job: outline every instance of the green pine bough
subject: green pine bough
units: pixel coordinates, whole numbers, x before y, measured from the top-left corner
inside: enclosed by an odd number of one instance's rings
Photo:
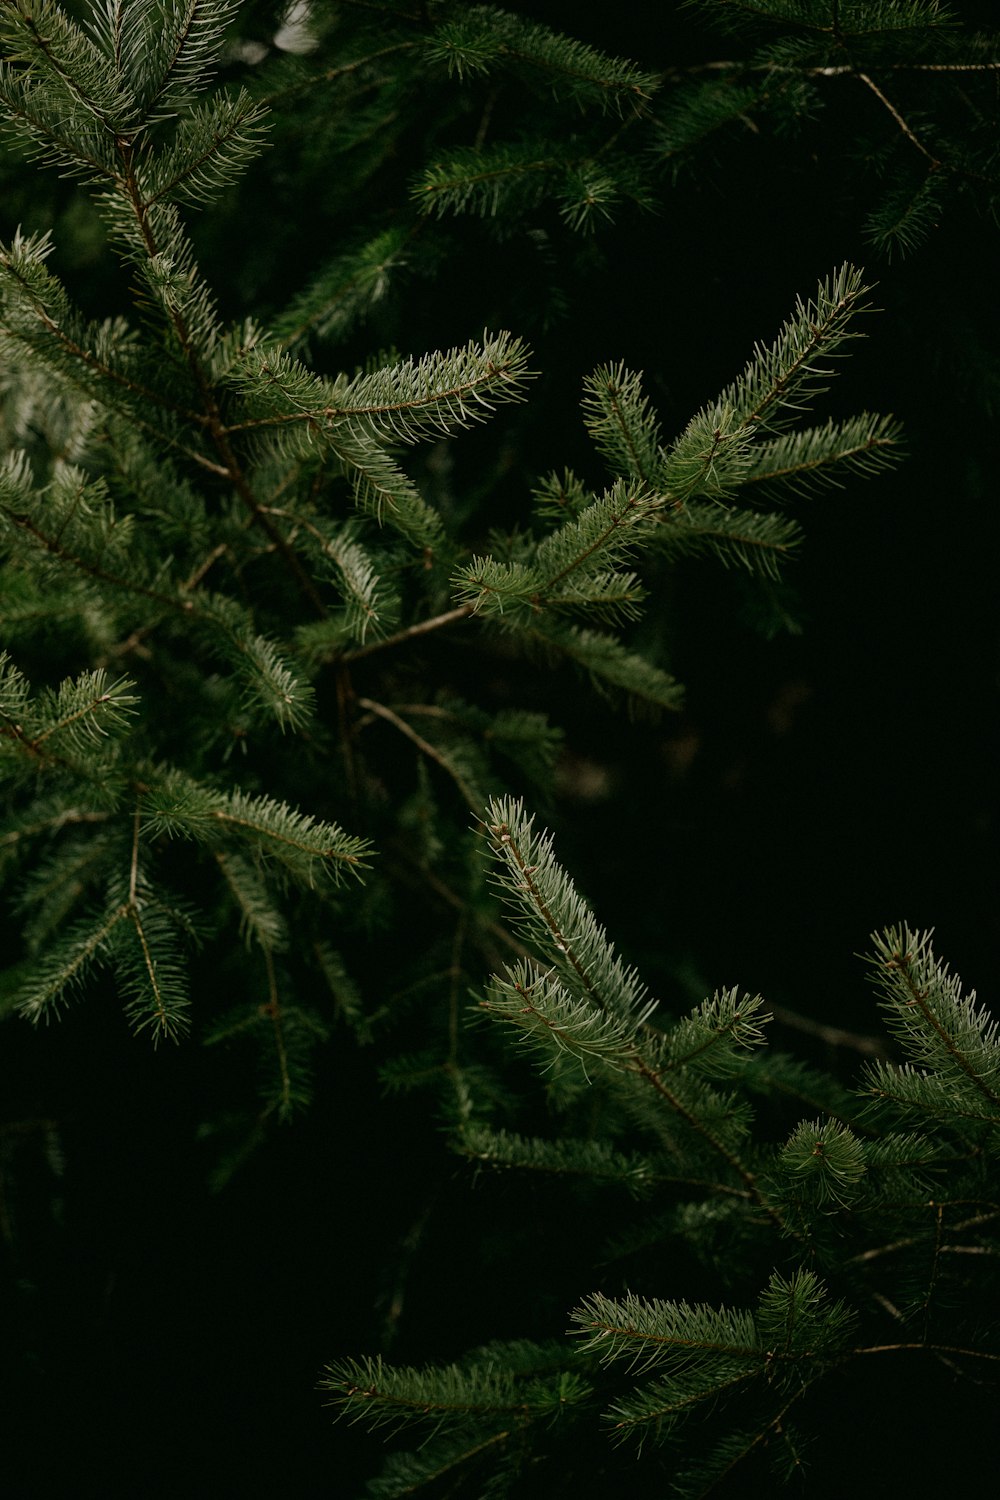
[[[875,101],[894,193],[882,239],[910,243],[941,196],[993,192],[979,133],[949,129],[990,72],[988,39],[964,37],[933,3],[860,6],[743,6],[771,40],[702,74],[653,73],[491,5],[315,7],[301,54],[262,53],[252,10],[224,0],[136,0],[98,5],[19,0],[0,6],[0,99],[9,199],[29,221],[0,245],[0,871],[12,898],[0,982],[2,1017],[45,1024],[81,998],[112,995],[141,1040],[201,1043],[257,1060],[244,1108],[205,1121],[222,1187],[266,1129],[305,1110],[334,1030],[378,1051],[386,1090],[433,1083],[465,1161],[626,1189],[663,1243],[675,1238],[716,1267],[722,1243],[743,1245],[755,1274],[722,1306],[588,1295],[574,1315],[575,1343],[495,1342],[446,1367],[346,1361],[327,1380],[347,1414],[405,1427],[417,1419],[427,1442],[396,1453],[370,1493],[395,1496],[440,1479],[473,1495],[514,1491],[534,1459],[601,1412],[613,1435],[683,1444],[673,1482],[694,1493],[763,1450],[795,1467],[797,1409],[832,1370],[889,1348],[979,1371],[997,1357],[985,1337],[948,1334],[949,1310],[991,1266],[994,1213],[987,1172],[996,1125],[996,1035],[914,934],[886,934],[876,953],[887,1019],[905,1061],[873,1065],[858,1097],[763,1048],[764,1004],[728,989],[669,1024],[600,928],[516,798],[546,804],[564,736],[547,694],[652,717],[682,704],[659,612],[670,570],[701,555],[773,585],[802,541],[790,503],[877,475],[901,459],[900,425],[889,416],[813,417],[869,303],[861,270],[833,269],[677,436],[668,436],[641,373],[611,361],[585,377],[581,413],[598,481],[559,465],[524,485],[516,522],[502,485],[501,438],[535,401],[533,353],[517,333],[473,325],[449,348],[391,347],[403,301],[459,263],[458,221],[481,217],[500,245],[515,232],[568,272],[581,234],[655,203],[687,154],[749,118],[801,113],[805,94],[850,85]],[[204,270],[247,179],[278,194],[284,172],[352,227],[288,285],[283,216],[258,227],[224,282]],[[547,1095],[567,1129],[547,1137],[499,1105],[507,1061],[493,1034],[515,1034],[546,1066]],[[877,80],[898,29],[900,88],[932,90],[944,123],[916,130]],[[496,971],[477,1008],[490,1027],[465,1033],[451,916],[480,969]],[[799,1100],[810,1118],[780,1141],[754,1133],[753,1099]],[[473,484],[447,477],[472,428],[494,445]],[[413,900],[429,924],[391,956],[373,953],[372,935],[400,927]],[[50,233],[32,209],[39,163],[62,177]],[[414,1027],[412,1006],[447,976],[445,1023]],[[89,286],[61,258],[74,224],[86,226]],[[707,1457],[684,1420],[708,1406],[719,1437]]]
[[[569,1311],[565,1342],[496,1341],[446,1366],[400,1367],[378,1359],[343,1359],[327,1368],[322,1384],[340,1415],[408,1437],[367,1490],[372,1497],[404,1496],[448,1475],[456,1494],[517,1494],[535,1465],[554,1475],[570,1450],[586,1451],[589,1428],[603,1427],[607,1442],[664,1454],[671,1493],[695,1498],[729,1482],[758,1494],[801,1470],[825,1387],[851,1377],[852,1366],[878,1360],[897,1370],[900,1357],[923,1370],[936,1363],[967,1383],[996,1380],[1000,1342],[980,1314],[997,1296],[996,1158],[1000,1149],[1000,1028],[934,955],[930,935],[899,926],[873,936],[869,961],[882,1015],[899,1055],[867,1062],[853,1092],[767,1048],[765,1002],[735,988],[717,992],[683,1018],[663,1017],[634,969],[627,968],[519,800],[491,800],[483,824],[489,868],[523,956],[492,978],[477,1009],[529,1051],[541,1072],[560,1135],[523,1135],[491,1121],[486,1092],[454,1069],[449,1076],[452,1149],[483,1170],[533,1175],[558,1184],[596,1240],[594,1254],[616,1281],[636,1246],[658,1247],[668,1266],[679,1245],[722,1280],[728,1296],[722,1304],[590,1291]],[[779,1099],[810,1114],[780,1134],[755,1121],[756,1106]],[[606,1494],[627,1481],[628,1469],[605,1471]],[[603,1213],[583,1194],[612,1196]]]
[[[420,792],[457,845],[468,839],[461,820],[516,770],[544,786],[560,740],[544,714],[471,704],[441,680],[415,702],[396,685],[396,661],[445,629],[489,652],[569,667],[611,700],[648,713],[678,708],[681,685],[627,636],[658,573],[676,557],[698,552],[773,579],[799,543],[799,524],[776,505],[797,489],[844,483],[898,461],[899,425],[879,415],[809,426],[805,416],[857,332],[867,290],[860,271],[843,266],[797,305],[777,337],[670,442],[635,371],[605,365],[585,380],[583,422],[610,478],[601,494],[567,471],[539,481],[528,525],[471,545],[406,471],[409,450],[451,438],[528,396],[531,354],[517,336],[488,332],[450,350],[380,361],[356,373],[320,374],[255,323],[227,323],[198,267],[182,211],[218,194],[262,147],[268,116],[247,94],[210,88],[231,6],[108,6],[82,30],[55,4],[5,8],[3,102],[13,138],[89,187],[138,317],[88,318],[50,268],[51,238],[18,232],[0,251],[0,343],[7,370],[0,497],[6,581],[0,613],[12,652],[0,683],[0,747],[8,790],[0,848],[20,887],[28,944],[4,980],[4,1008],[42,1021],[110,968],[134,1027],[173,1040],[190,1027],[190,967],[200,947],[243,941],[244,1006],[219,1025],[255,1035],[272,1054],[266,1108],[287,1116],[309,1093],[302,1061],[329,1030],[310,1004],[289,997],[314,990],[331,921],[351,930],[353,886],[379,866],[367,742],[394,734],[430,776]],[[72,670],[57,686],[29,683],[23,666],[48,640]],[[615,64],[594,105],[642,90]],[[199,892],[200,923],[189,917],[176,889]],[[310,938],[292,953],[287,934],[306,920]],[[137,45],[157,18],[165,24],[154,49]],[[200,727],[178,744],[178,712]],[[550,68],[560,49],[551,37],[541,50]],[[303,1031],[302,1046],[287,1047],[287,1026]],[[574,79],[586,59],[571,49]]]

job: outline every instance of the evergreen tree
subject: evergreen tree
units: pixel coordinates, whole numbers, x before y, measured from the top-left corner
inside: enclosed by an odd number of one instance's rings
[[[666,1021],[635,970],[617,954],[524,807],[554,812],[568,720],[649,721],[681,711],[671,590],[688,559],[706,557],[737,576],[769,634],[795,624],[787,577],[804,537],[793,506],[883,474],[904,455],[895,417],[842,411],[828,390],[870,311],[871,282],[848,261],[786,296],[786,322],[753,344],[683,422],[657,382],[612,354],[569,390],[529,346],[570,323],[604,277],[614,235],[669,207],[682,168],[736,133],[822,129],[827,93],[853,87],[872,109],[851,137],[878,185],[865,232],[874,252],[912,249],[947,208],[995,211],[995,46],[930,1],[702,6],[706,19],[748,23],[745,55],[656,70],[633,64],[519,11],[457,4],[305,6],[211,0],[13,1],[0,7],[0,92],[9,232],[0,250],[0,628],[0,865],[11,899],[0,999],[8,1030],[85,1005],[74,1045],[101,1035],[112,996],[137,1041],[212,1049],[197,1075],[211,1185],[221,1191],[322,1091],[335,1048],[378,1072],[357,1107],[370,1120],[393,1091],[428,1100],[460,1161],[577,1182],[581,1229],[622,1295],[575,1286],[574,1343],[532,1325],[445,1363],[340,1358],[323,1380],[346,1414],[421,1430],[427,1441],[395,1452],[370,1494],[455,1485],[459,1494],[534,1493],[546,1458],[575,1486],[574,1449],[611,1485],[619,1462],[600,1428],[648,1443],[651,1483],[662,1483],[661,1442],[678,1492],[700,1494],[764,1455],[797,1470],[823,1388],[864,1356],[901,1354],[979,1381],[999,1357],[983,1312],[993,1245],[997,1035],[916,932],[897,928],[877,939],[874,960],[892,1038],[855,1092],[764,1046],[765,1002],[721,988],[686,1017]],[[699,1299],[645,1275],[650,1255],[683,1244]],[[642,1209],[609,1247],[593,1183]],[[546,1067],[543,1096],[503,1041],[511,1027]],[[465,1027],[469,984],[493,1026]],[[59,1128],[26,1120],[57,1151]]]

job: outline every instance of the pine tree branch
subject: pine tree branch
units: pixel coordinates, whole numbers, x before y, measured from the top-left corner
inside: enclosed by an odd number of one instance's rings
[[[172,53],[165,63],[161,79],[159,84],[146,103],[147,115],[152,115],[168,87],[191,38],[199,8],[199,0],[188,0],[188,11],[183,23],[176,32]]]
[[[83,150],[78,139],[65,139],[56,133],[51,122],[43,117],[32,114],[22,103],[18,103],[8,94],[3,101],[4,111],[11,116],[24,122],[35,136],[47,139],[51,144],[51,148],[65,160],[84,163],[99,178],[106,180],[113,186],[120,186],[120,178],[108,165]]]
[[[331,406],[276,414],[222,426],[221,431],[225,437],[249,431],[301,423],[314,424],[321,419],[333,422],[339,419],[391,418],[398,413],[418,413],[422,410],[453,406],[462,408],[469,397],[478,397],[481,390],[497,380],[508,381],[516,388],[518,383],[505,369],[488,362],[484,371],[470,380],[400,401],[341,407]]]
[[[32,38],[39,53],[46,58],[50,67],[62,83],[67,92],[78,100],[81,105],[102,123],[109,135],[118,136],[118,124],[111,119],[103,108],[84,91],[77,80],[63,65],[55,55],[50,44],[35,22],[35,18],[21,10],[20,19]]]
[[[328,295],[322,304],[309,311],[287,332],[282,332],[280,323],[277,333],[272,329],[272,336],[276,336],[279,347],[285,351],[296,344],[318,324],[323,325],[337,306],[349,301],[351,292],[364,288],[366,275],[371,276],[372,262],[362,261],[353,275],[338,283],[332,295]],[[391,265],[394,257],[398,257],[401,264],[404,248],[424,232],[425,222],[417,219],[396,239],[387,239],[391,232],[377,236],[368,243],[383,247],[387,242],[390,246],[376,268],[382,273],[386,264]],[[292,301],[292,310],[305,306],[309,295],[308,290]],[[328,331],[321,326],[321,334]]]
[[[644,461],[635,444],[631,426],[622,407],[617,390],[609,381],[607,385],[607,399],[618,425],[622,438],[632,458],[632,472],[645,483],[652,486],[654,481],[653,475],[646,471]]]
[[[180,601],[132,580],[112,573],[75,555],[64,548],[56,537],[50,537],[26,516],[18,514],[6,506],[2,506],[3,513],[12,524],[31,536],[52,555],[89,576],[127,591],[150,599],[174,611],[179,610],[190,615],[195,607],[190,600]]]
[[[200,425],[208,425],[208,419],[204,414],[177,403],[99,360],[94,354],[77,343],[50,317],[25,279],[5,255],[4,260],[7,273],[20,287],[25,300],[29,302],[43,327],[60,345],[65,352],[94,373],[145,402],[150,403]],[[146,426],[163,442],[172,443],[170,436],[160,433],[147,422]],[[94,394],[91,387],[81,383],[80,388],[89,398]],[[130,420],[141,421],[141,417],[130,414]]]
[[[126,909],[126,913],[136,932],[140,944],[144,966],[150,989],[155,999],[155,1008],[153,1014],[153,1022],[157,1030],[157,1035],[170,1034],[171,1022],[157,976],[156,966],[152,957],[148,940],[133,890]]]
[[[223,129],[217,126],[204,146],[195,156],[182,160],[176,167],[172,176],[160,184],[142,202],[143,209],[147,210],[162,201],[167,200],[187,183],[190,199],[202,200],[204,196],[204,175],[201,170],[220,155],[224,146],[241,144],[247,149],[253,127],[259,128],[260,108],[255,112],[250,109],[241,117],[233,107],[235,111],[223,120]],[[249,107],[249,96],[244,93],[241,101]]]
[[[53,997],[64,991],[74,983],[120,922],[128,917],[128,907],[123,904],[111,910],[99,927],[95,929],[75,951],[71,950],[67,962],[48,978],[43,988],[32,995],[22,1006],[23,1013],[33,1020],[39,1020]]]
[[[614,1425],[614,1431],[624,1433],[635,1427],[653,1423],[688,1407],[714,1400],[721,1394],[759,1378],[759,1371],[755,1369],[720,1381],[713,1381],[702,1389],[687,1393],[682,1396],[673,1395],[657,1408],[650,1407],[637,1414],[620,1418]],[[704,1345],[691,1344],[693,1348],[704,1349]],[[759,1351],[752,1352],[759,1357]]]
[[[589,558],[606,549],[610,540],[628,525],[629,518],[637,511],[642,518],[653,515],[662,510],[667,501],[655,501],[641,490],[626,496],[624,504],[619,511],[613,513],[605,529],[559,571],[544,582],[539,592],[539,599],[546,595],[567,577],[585,565]]]
[[[162,19],[168,25],[156,35],[149,62],[158,75],[153,89],[148,95],[142,90],[141,105],[146,120],[169,118],[176,115],[204,85],[210,70],[218,58],[226,23],[231,20],[239,0],[173,0]],[[127,13],[131,7],[130,0],[114,0]]]
[[[602,1015],[611,1016],[599,989],[575,950],[574,945],[551,909],[535,879],[536,867],[531,864],[513,834],[509,821],[498,821],[489,826],[489,832],[501,849],[509,854],[518,872],[520,888],[548,931],[554,946],[574,972],[591,1002]],[[647,1061],[638,1045],[632,1044],[626,1065],[652,1087],[677,1115],[723,1159],[739,1177],[756,1204],[761,1207],[778,1227],[784,1229],[784,1220],[778,1210],[766,1200],[758,1185],[755,1174],[693,1113],[664,1081],[660,1072]],[[534,1012],[530,998],[518,984],[525,1006]],[[551,1030],[551,1022],[540,1012],[535,1013]]]
[[[601,1011],[606,1013],[606,1007],[580,960],[569,944],[567,936],[546,903],[533,879],[534,869],[528,862],[508,827],[504,825],[491,831],[501,844],[509,850],[519,871],[523,888],[548,929],[555,947],[565,956],[592,1001]]]
[[[204,370],[183,314],[179,309],[171,308],[170,318],[183,354],[202,399],[207,430],[221,460],[226,476],[255,520],[267,535],[296,579],[301,591],[321,617],[326,617],[326,608],[311,578],[298,557],[259,505],[229,440],[229,435],[212,387]],[[150,260],[159,254],[148,212],[148,205],[144,202],[135,168],[134,143],[122,137],[118,142],[123,164],[123,185]]]
[[[988,61],[979,63],[936,64],[909,63],[892,63],[879,66],[888,67],[890,71],[909,72],[958,72],[962,73],[991,72],[1000,70],[1000,61]]]
[[[743,414],[741,420],[749,425],[761,422],[768,409],[778,401],[801,372],[808,369],[812,359],[840,329],[845,312],[852,307],[866,288],[861,286],[859,276],[856,285],[851,286],[851,277],[846,267],[840,278],[831,278],[830,287],[831,293],[839,290],[840,294],[836,299],[830,296],[825,318],[820,322],[810,322],[810,337],[794,357],[787,363],[751,409]]]
[[[694,1131],[715,1151],[723,1158],[743,1182],[753,1200],[782,1232],[786,1229],[784,1217],[766,1198],[759,1187],[756,1175],[703,1124],[665,1084],[660,1073],[637,1054],[635,1070]]]
[[[362,865],[363,861],[359,855],[341,852],[331,845],[316,850],[309,842],[261,825],[253,820],[220,808],[212,808],[207,815],[224,825],[243,829],[269,842],[285,846],[296,854],[337,860],[350,866]]]
[[[928,989],[920,986],[914,977],[912,955],[907,951],[894,953],[883,961],[885,968],[898,973],[911,998],[910,1002],[920,1013],[938,1037],[947,1053],[991,1106],[1000,1106],[1000,1096],[987,1085],[938,1018],[928,1003]]]
[[[100,693],[69,715],[51,725],[28,742],[31,749],[37,752],[44,741],[54,734],[58,734],[73,724],[91,716],[97,708],[106,703],[115,701],[115,695],[111,693]]]

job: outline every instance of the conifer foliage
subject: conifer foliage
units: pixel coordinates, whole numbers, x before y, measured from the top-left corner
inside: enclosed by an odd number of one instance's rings
[[[627,1190],[640,1206],[630,1230],[595,1255],[610,1270],[644,1244],[670,1252],[682,1243],[718,1275],[732,1300],[720,1304],[590,1292],[572,1309],[564,1347],[484,1347],[449,1368],[401,1369],[378,1362],[342,1361],[330,1367],[324,1382],[341,1412],[370,1425],[435,1431],[434,1441],[394,1454],[370,1494],[400,1496],[449,1472],[465,1493],[517,1493],[516,1475],[569,1443],[586,1422],[602,1422],[610,1442],[667,1450],[672,1494],[703,1496],[728,1480],[766,1486],[802,1470],[816,1388],[856,1362],[902,1356],[943,1362],[959,1379],[988,1379],[1000,1358],[995,1331],[975,1324],[975,1309],[995,1296],[996,1208],[994,1162],[1000,1141],[1000,1043],[997,1026],[933,954],[929,934],[898,927],[873,936],[870,960],[887,1028],[900,1041],[902,1060],[869,1063],[855,1091],[830,1099],[830,1083],[764,1047],[769,1016],[761,998],[730,990],[712,995],[685,1018],[663,1018],[634,970],[627,969],[519,801],[491,801],[484,824],[492,872],[526,956],[492,979],[478,1007],[532,1049],[563,1132],[556,1138],[525,1137],[472,1117],[461,1089],[453,1108],[453,1149],[484,1167]],[[755,1097],[764,1094],[816,1112],[780,1137],[754,1128]],[[751,1465],[764,1457],[773,1478]]]
[[[366,772],[358,735],[372,721],[406,737],[426,766],[451,782],[444,816],[478,810],[497,781],[483,744],[544,772],[557,740],[540,714],[496,720],[475,705],[383,703],[371,670],[358,690],[351,669],[449,627],[522,655],[567,663],[607,696],[647,711],[677,708],[682,690],[662,665],[630,647],[625,628],[641,611],[648,577],[670,557],[698,550],[772,578],[797,545],[798,524],[756,497],[878,469],[898,458],[901,434],[890,419],[867,416],[810,429],[802,416],[824,388],[866,305],[862,274],[848,266],[831,275],[673,443],[665,442],[639,374],[612,366],[585,381],[584,422],[612,480],[601,495],[568,472],[539,482],[533,525],[471,549],[405,471],[406,450],[455,435],[527,396],[532,357],[515,334],[492,331],[451,350],[383,360],[355,374],[318,374],[255,324],[228,325],[198,268],[182,211],[218,192],[262,148],[267,112],[245,92],[210,88],[232,6],[147,4],[99,8],[81,27],[54,4],[9,6],[3,13],[5,110],[12,133],[46,162],[79,175],[90,187],[142,321],[87,319],[49,268],[50,238],[18,233],[0,253],[9,450],[0,482],[7,562],[4,625],[28,652],[54,628],[69,661],[97,662],[34,694],[13,662],[4,681],[4,746],[13,781],[5,850],[39,902],[28,953],[8,976],[5,1004],[36,1021],[65,1003],[97,968],[111,961],[132,1023],[159,1040],[187,1029],[186,957],[199,939],[244,934],[249,1008],[224,1024],[243,1031],[263,1009],[274,1054],[268,1107],[286,1116],[308,1093],[283,1031],[304,1018],[277,975],[293,897],[313,907],[319,943],[325,905],[350,912],[346,883],[365,878],[375,856],[363,817]],[[606,110],[643,91],[629,70],[529,27],[521,40],[537,64],[573,76],[572,103]],[[322,783],[307,806],[289,793],[291,758],[273,780],[263,767],[296,735]],[[204,880],[213,916],[206,934],[161,887]],[[503,59],[524,28],[493,19],[488,29]],[[198,738],[175,745],[178,704],[205,724]],[[138,45],[154,22],[162,23],[156,49]],[[320,1018],[304,1012],[307,1033],[325,1034]],[[434,47],[457,48],[450,22]],[[135,679],[108,673],[133,662]],[[452,71],[472,66],[460,47]]]
[[[0,246],[0,866],[8,901],[0,1000],[5,1026],[55,1022],[72,1005],[116,1003],[138,1047],[170,1043],[257,1066],[202,1122],[221,1191],[274,1128],[307,1111],[332,1038],[376,1058],[380,1092],[430,1097],[460,1168],[565,1182],[616,1296],[579,1285],[569,1336],[496,1338],[447,1362],[338,1357],[322,1380],[338,1412],[403,1435],[368,1494],[528,1495],[548,1460],[574,1485],[574,1446],[613,1484],[640,1450],[680,1494],[700,1495],[761,1459],[797,1471],[821,1387],[858,1363],[904,1353],[979,1381],[1000,1353],[972,1312],[996,1257],[992,1165],[1000,1135],[1000,1047],[995,1026],[932,953],[929,936],[900,926],[875,938],[871,961],[891,1043],[853,1091],[768,1048],[766,1001],[735,987],[717,989],[686,1016],[667,1017],[577,890],[531,808],[549,809],[563,737],[560,704],[651,720],[682,708],[665,599],[676,570],[697,557],[733,570],[772,602],[804,539],[794,504],[879,477],[904,457],[902,425],[890,414],[823,412],[828,389],[870,321],[872,280],[848,262],[787,293],[788,317],[675,432],[656,381],[612,356],[554,399],[529,339],[566,314],[561,297],[607,226],[661,206],[685,163],[736,130],[812,125],[829,89],[856,85],[875,113],[871,166],[886,182],[867,229],[876,249],[911,247],[949,198],[995,207],[991,40],[970,36],[933,0],[700,5],[751,43],[743,57],[655,73],[497,5],[279,5],[228,0],[11,0],[0,5],[1,178],[21,222]],[[496,318],[418,343],[420,299],[480,243],[502,257],[514,241],[538,273],[517,296],[483,298]],[[576,407],[587,462],[510,460],[537,407]],[[629,1258],[679,1245],[719,1296],[629,1289]],[[325,230],[297,258],[288,183]],[[609,1221],[593,1204],[617,1194]]]

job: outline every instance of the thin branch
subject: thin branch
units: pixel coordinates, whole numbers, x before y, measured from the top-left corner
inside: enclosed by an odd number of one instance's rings
[[[769,1010],[779,1024],[815,1037],[834,1048],[847,1048],[858,1052],[863,1055],[885,1058],[889,1055],[889,1049],[884,1039],[878,1036],[860,1034],[814,1020],[782,1006],[772,1005]]]
[[[391,724],[448,774],[472,810],[478,815],[481,808],[481,801],[441,751],[424,739],[390,708],[369,698],[361,697],[357,700],[360,706]]]
[[[909,1351],[921,1351],[935,1355],[941,1355],[974,1358],[1000,1363],[1000,1354],[965,1347],[913,1341],[853,1348],[848,1353],[848,1357],[875,1354]]]
[[[863,72],[858,71],[855,76],[870,89],[896,122],[902,132],[928,161],[933,169],[938,169],[942,163],[923,144],[903,117],[870,76]]]
[[[350,63],[326,71],[295,83],[264,97],[260,103],[268,107],[321,84],[333,82],[340,78],[356,72],[367,64],[385,56],[413,48],[419,44],[411,40],[392,44],[357,59]]]
[[[765,61],[756,63],[748,60],[721,59],[688,66],[670,68],[662,76],[664,80],[687,77],[708,72],[783,73],[806,77],[826,77],[857,76],[857,69],[851,64],[820,66],[798,66]],[[1000,70],[1000,62],[989,61],[980,63],[926,64],[903,62],[879,64],[882,70],[894,72],[956,72],[961,73],[992,72]]]
[[[390,648],[452,624],[474,613],[474,605],[470,603],[455,608],[440,615],[422,621],[398,631],[391,635],[364,645],[343,654],[340,659],[348,663],[352,663],[380,651]]]
[[[130,869],[129,886],[129,905],[134,908],[136,904],[136,900],[138,876],[138,856],[141,813],[139,805],[137,804],[133,820],[133,834]]]
[[[926,1234],[913,1234],[862,1252],[850,1258],[850,1263],[857,1264],[868,1262],[923,1242],[926,1238]],[[996,1221],[1000,1216],[1000,1209],[991,1213],[975,1215],[951,1226],[952,1232],[960,1232]]]
[[[24,838],[29,838],[43,832],[57,831],[67,824],[99,823],[108,821],[112,815],[107,812],[96,812],[73,808],[62,811],[50,818],[8,832],[0,838],[0,848],[12,846]]]
[[[261,1011],[271,1019],[274,1033],[281,1085],[282,1106],[287,1110],[291,1107],[291,1081],[288,1063],[287,1049],[284,1036],[282,1011],[278,995],[276,976],[272,949],[267,945],[263,945],[263,952],[267,975],[269,999]]]

